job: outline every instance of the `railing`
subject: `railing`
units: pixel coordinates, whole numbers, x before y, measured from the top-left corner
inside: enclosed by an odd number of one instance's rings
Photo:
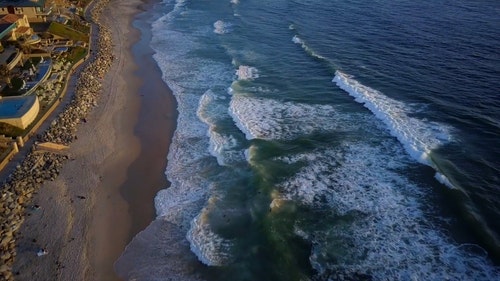
[[[12,60],[11,62],[7,64],[7,68],[10,70],[12,70],[19,62],[22,58],[22,52],[18,51],[16,51],[16,55]]]

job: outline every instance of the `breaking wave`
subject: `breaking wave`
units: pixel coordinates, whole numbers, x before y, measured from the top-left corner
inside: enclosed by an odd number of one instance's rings
[[[356,101],[362,104],[372,112],[376,117],[384,122],[393,136],[397,138],[404,147],[408,154],[421,163],[432,167],[437,170],[436,178],[442,183],[449,187],[453,187],[449,179],[443,174],[439,172],[439,169],[430,157],[431,151],[447,143],[451,140],[451,134],[452,128],[446,125],[435,122],[427,121],[409,116],[411,110],[403,103],[390,98],[376,90],[361,84],[350,76],[340,71],[336,71],[333,81],[338,86],[350,95],[354,97]]]
[[[342,122],[330,122],[339,115],[332,105],[312,105],[289,102],[279,102],[275,100],[251,97],[240,95],[233,95],[230,103],[229,112],[238,128],[245,134],[247,139],[263,139],[267,140],[278,139],[292,139],[300,135],[305,135],[320,131],[338,129],[342,129]]]
[[[310,260],[312,266],[319,274],[318,280],[325,280],[339,274],[344,275],[347,279],[362,276],[369,276],[374,280],[491,280],[499,275],[488,261],[486,253],[479,246],[457,244],[451,241],[433,224],[427,221],[426,217],[429,207],[423,203],[425,189],[410,182],[398,172],[412,162],[390,139],[378,145],[369,145],[365,143],[347,143],[335,149],[318,150],[303,154],[277,159],[286,163],[303,163],[303,167],[292,177],[282,182],[279,189],[281,194],[273,201],[271,207],[284,200],[298,201],[316,210],[325,210],[321,222],[311,224],[304,221],[296,221],[295,230],[297,235],[309,241],[312,245]],[[468,268],[479,269],[474,271],[466,270]]]

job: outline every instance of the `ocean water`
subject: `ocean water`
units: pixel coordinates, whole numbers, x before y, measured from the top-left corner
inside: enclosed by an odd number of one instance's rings
[[[121,275],[135,280],[500,280],[500,51],[500,1],[436,1],[232,0],[166,0],[151,10],[154,56],[177,100],[179,117],[169,154],[166,175],[172,186],[159,192],[155,199],[157,219],[132,241],[116,265]]]

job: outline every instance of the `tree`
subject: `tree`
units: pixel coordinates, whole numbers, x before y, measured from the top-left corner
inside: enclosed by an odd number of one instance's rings
[[[10,70],[6,64],[1,64],[0,67],[0,76],[2,79],[2,80],[6,82],[9,88],[12,88],[12,85],[11,80],[12,74]]]

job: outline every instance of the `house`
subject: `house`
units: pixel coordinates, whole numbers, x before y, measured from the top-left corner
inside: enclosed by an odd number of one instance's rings
[[[0,0],[0,15],[12,14],[21,15],[26,15],[29,22],[45,22],[52,12],[51,7],[47,6],[46,0]]]
[[[23,42],[23,44],[27,44],[33,41],[32,37],[35,36],[30,26],[26,15],[10,14],[0,16],[0,66],[6,66],[8,71],[12,70],[17,65],[23,63],[23,52],[11,44],[7,44],[7,46],[2,45],[2,41],[12,41]]]
[[[0,40],[5,39],[8,41],[16,41],[21,37],[27,38],[33,34],[33,30],[31,28],[26,15],[16,14],[7,14],[5,15],[0,15]]]

